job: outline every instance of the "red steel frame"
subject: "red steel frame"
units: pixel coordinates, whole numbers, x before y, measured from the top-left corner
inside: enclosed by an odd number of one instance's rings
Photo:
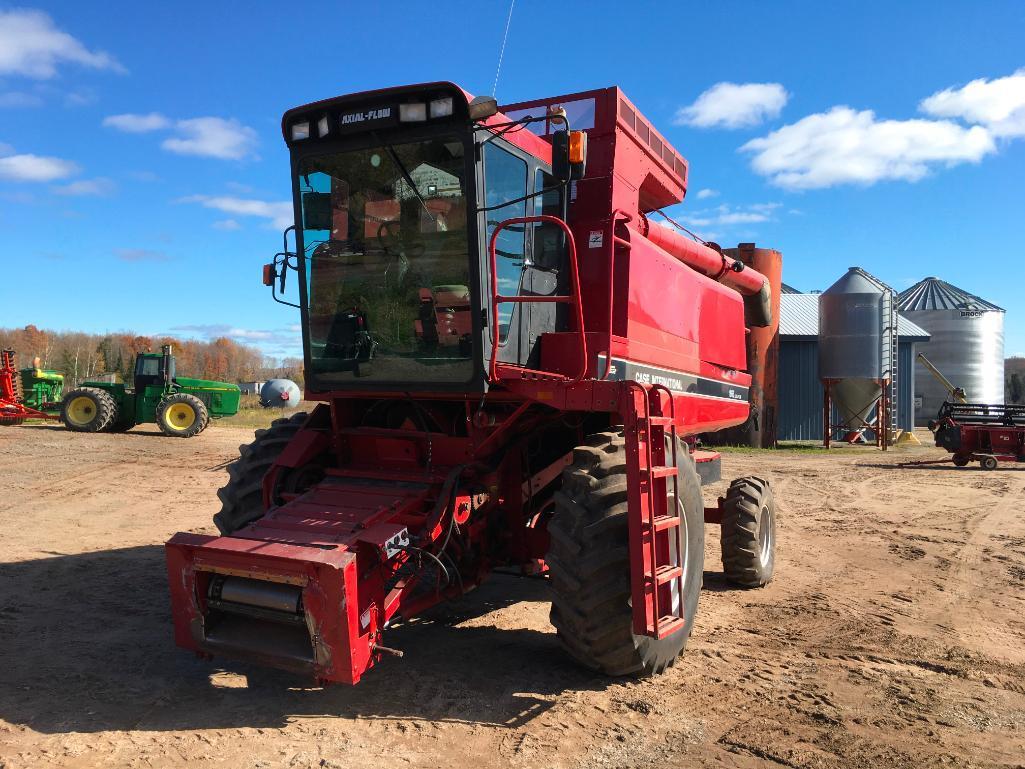
[[[621,427],[626,435],[629,539],[634,632],[660,638],[679,631],[685,619],[673,611],[673,590],[683,606],[683,570],[671,562],[671,539],[682,530],[678,511],[667,509],[670,482],[678,500],[677,439],[740,424],[748,417],[743,296],[766,291],[765,278],[709,245],[693,242],[648,221],[644,214],[683,200],[687,182],[687,165],[616,87],[511,106],[552,108],[573,101],[594,100],[587,173],[575,184],[568,222],[552,216],[517,217],[497,224],[488,244],[489,290],[482,300],[492,320],[487,393],[414,392],[420,421],[395,428],[361,426],[370,403],[412,401],[411,393],[359,391],[306,393],[322,401],[263,478],[265,515],[227,537],[178,534],[166,544],[176,643],[203,655],[223,654],[307,672],[321,680],[354,683],[389,650],[380,642],[386,626],[479,583],[497,566],[542,572],[548,544],[546,526],[561,472],[586,438],[584,419],[599,429]],[[208,623],[207,585],[219,575],[289,585],[301,591],[307,648],[298,656],[262,649],[258,632],[247,642],[216,637]],[[499,295],[496,271],[496,235],[507,226],[542,222],[559,226],[565,234],[572,287],[566,296]],[[573,329],[543,334],[538,370],[498,361],[497,310],[504,303],[549,302],[573,305]],[[331,458],[323,480],[293,494],[284,489],[290,474],[325,456]],[[551,144],[527,131],[513,131],[502,137],[545,162],[551,162]],[[456,88],[442,83],[344,97],[342,105]],[[287,138],[294,119],[312,119],[337,105],[329,100],[288,112],[282,122]],[[541,465],[533,464],[528,446],[549,451]],[[719,521],[720,508],[706,508],[705,521]],[[490,127],[509,123],[501,113],[485,121]],[[421,568],[433,557],[441,567]],[[587,242],[586,259],[575,244]]]

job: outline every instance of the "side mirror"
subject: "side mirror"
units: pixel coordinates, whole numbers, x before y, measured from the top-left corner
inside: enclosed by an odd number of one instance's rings
[[[581,179],[585,175],[587,151],[587,134],[583,131],[560,131],[552,134],[553,152],[553,175],[561,181],[568,181]]]

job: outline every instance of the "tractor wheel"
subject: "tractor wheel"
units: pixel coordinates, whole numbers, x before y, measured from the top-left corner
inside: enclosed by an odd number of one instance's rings
[[[721,540],[722,558],[726,579],[736,585],[747,587],[760,587],[768,583],[773,578],[775,553],[775,510],[773,494],[768,482],[760,478],[751,476],[736,479],[731,483],[724,502],[721,524]]]
[[[704,535],[703,504],[698,476],[686,446],[681,443],[678,451],[680,499],[676,506],[682,519],[677,561],[684,567],[684,592],[673,597],[683,601],[684,628],[663,639],[634,634],[631,595],[625,438],[621,432],[601,432],[591,437],[587,445],[575,448],[573,463],[563,471],[561,490],[555,495],[556,509],[548,527],[552,542],[546,560],[554,594],[550,617],[565,650],[585,666],[612,675],[645,675],[663,672],[684,649],[693,624],[703,577]]]
[[[229,479],[227,484],[216,492],[223,508],[214,516],[214,522],[222,534],[229,535],[261,517],[266,512],[263,503],[262,482],[265,475],[285,447],[302,427],[308,415],[301,412],[288,417],[275,420],[268,429],[256,430],[254,442],[239,447],[240,457],[227,467]],[[324,474],[323,464],[312,463],[304,467],[296,468],[280,479],[279,488],[284,491],[299,492],[321,480]]]
[[[67,429],[80,432],[99,432],[107,428],[115,418],[117,409],[115,401],[106,391],[97,388],[81,387],[72,390],[64,397],[61,407],[61,420]]]
[[[981,467],[985,470],[993,470],[997,469],[998,465],[998,461],[996,457],[990,456],[986,456],[980,459],[980,463]]]
[[[156,420],[159,427],[164,434],[169,436],[186,438],[194,436],[201,432],[206,422],[209,418],[207,409],[204,403],[196,396],[188,393],[175,393],[164,398],[158,405],[156,411]]]

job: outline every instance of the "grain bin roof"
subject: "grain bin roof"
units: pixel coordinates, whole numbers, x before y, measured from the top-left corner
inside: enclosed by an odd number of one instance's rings
[[[965,309],[988,310],[1004,312],[1001,308],[936,277],[928,277],[902,292],[898,296],[899,309],[903,312],[927,310],[942,310]]]
[[[780,297],[780,318],[779,331],[781,338],[795,338],[818,339],[818,304],[819,294],[797,293],[783,293]],[[898,315],[898,337],[912,341],[927,341],[930,337],[929,333],[903,316]]]

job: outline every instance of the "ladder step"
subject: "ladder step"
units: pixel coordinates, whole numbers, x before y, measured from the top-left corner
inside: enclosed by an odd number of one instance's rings
[[[673,425],[673,420],[671,416],[652,415],[648,417],[639,419],[638,422],[642,424],[646,422],[652,426],[660,426],[667,427]]]
[[[666,637],[677,631],[682,629],[685,625],[685,620],[680,617],[669,615],[661,618],[658,623],[657,633],[657,637],[662,638]]]
[[[655,518],[653,522],[653,527],[656,532],[659,532],[679,527],[681,523],[681,519],[679,516],[663,515]]]
[[[642,472],[645,472],[652,478],[672,477],[677,475],[678,471],[676,467],[664,466],[653,466],[646,469],[642,469]]]
[[[681,566],[667,565],[657,567],[655,574],[655,580],[658,585],[665,584],[675,579],[679,579],[683,574],[683,570]]]

